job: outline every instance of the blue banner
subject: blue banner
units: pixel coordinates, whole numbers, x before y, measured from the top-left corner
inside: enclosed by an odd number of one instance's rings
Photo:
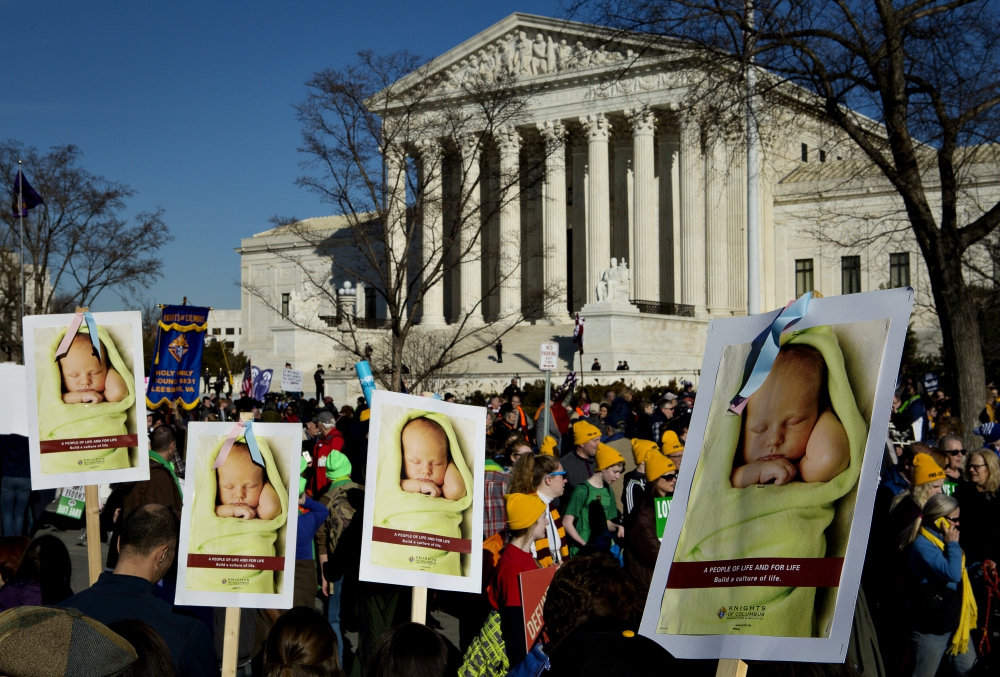
[[[269,391],[273,374],[273,369],[261,370],[256,367],[252,367],[252,381],[253,385],[251,397],[261,402]]]
[[[147,389],[147,405],[151,408],[177,403],[186,409],[193,409],[199,402],[202,355],[210,308],[189,306],[164,306],[158,327],[156,347]]]

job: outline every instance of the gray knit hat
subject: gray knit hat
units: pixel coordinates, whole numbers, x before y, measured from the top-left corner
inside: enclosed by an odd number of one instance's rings
[[[56,608],[33,606],[23,606],[0,613],[0,674],[10,677],[108,677],[119,673],[137,660],[137,653],[128,642],[102,624],[71,608]]]

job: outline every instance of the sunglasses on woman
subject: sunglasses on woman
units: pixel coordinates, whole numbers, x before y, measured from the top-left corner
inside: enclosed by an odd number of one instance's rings
[[[674,474],[666,474],[668,475],[664,475],[660,478],[667,480],[668,481],[672,481],[676,479],[676,475]]]
[[[549,477],[565,476],[568,473],[565,471],[556,471],[548,474]]]

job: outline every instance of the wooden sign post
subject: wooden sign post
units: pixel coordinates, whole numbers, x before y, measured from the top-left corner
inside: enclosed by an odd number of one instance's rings
[[[240,607],[227,607],[225,617],[224,636],[221,677],[235,677],[237,668],[239,643],[240,621]],[[240,422],[254,421],[252,412],[244,412],[240,414]]]
[[[426,624],[427,603],[428,589],[425,587],[412,587],[411,621],[422,624]]]
[[[85,485],[85,511],[89,578],[91,586],[96,583],[103,569],[101,553],[101,539],[99,517],[98,485]]]
[[[720,659],[718,664],[716,677],[746,677],[748,666],[744,661],[737,659]]]

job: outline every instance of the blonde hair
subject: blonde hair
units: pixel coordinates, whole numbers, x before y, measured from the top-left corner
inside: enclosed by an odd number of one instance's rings
[[[939,487],[934,487],[934,482],[929,482],[921,484],[901,493],[894,498],[891,505],[890,512],[896,509],[899,504],[908,497],[922,509],[927,501],[935,494],[935,489],[939,489]]]
[[[925,524],[933,525],[936,520],[950,514],[960,507],[958,501],[952,497],[945,494],[939,494],[929,498],[926,502],[922,514],[917,517],[909,530],[904,530],[899,543],[900,550],[904,550],[913,543]]]
[[[967,457],[965,465],[964,477],[968,480],[970,479],[968,467],[972,460],[973,456],[977,456],[981,458],[989,474],[986,482],[983,488],[988,493],[996,493],[1000,487],[1000,459],[995,452],[985,449],[971,451]]]

